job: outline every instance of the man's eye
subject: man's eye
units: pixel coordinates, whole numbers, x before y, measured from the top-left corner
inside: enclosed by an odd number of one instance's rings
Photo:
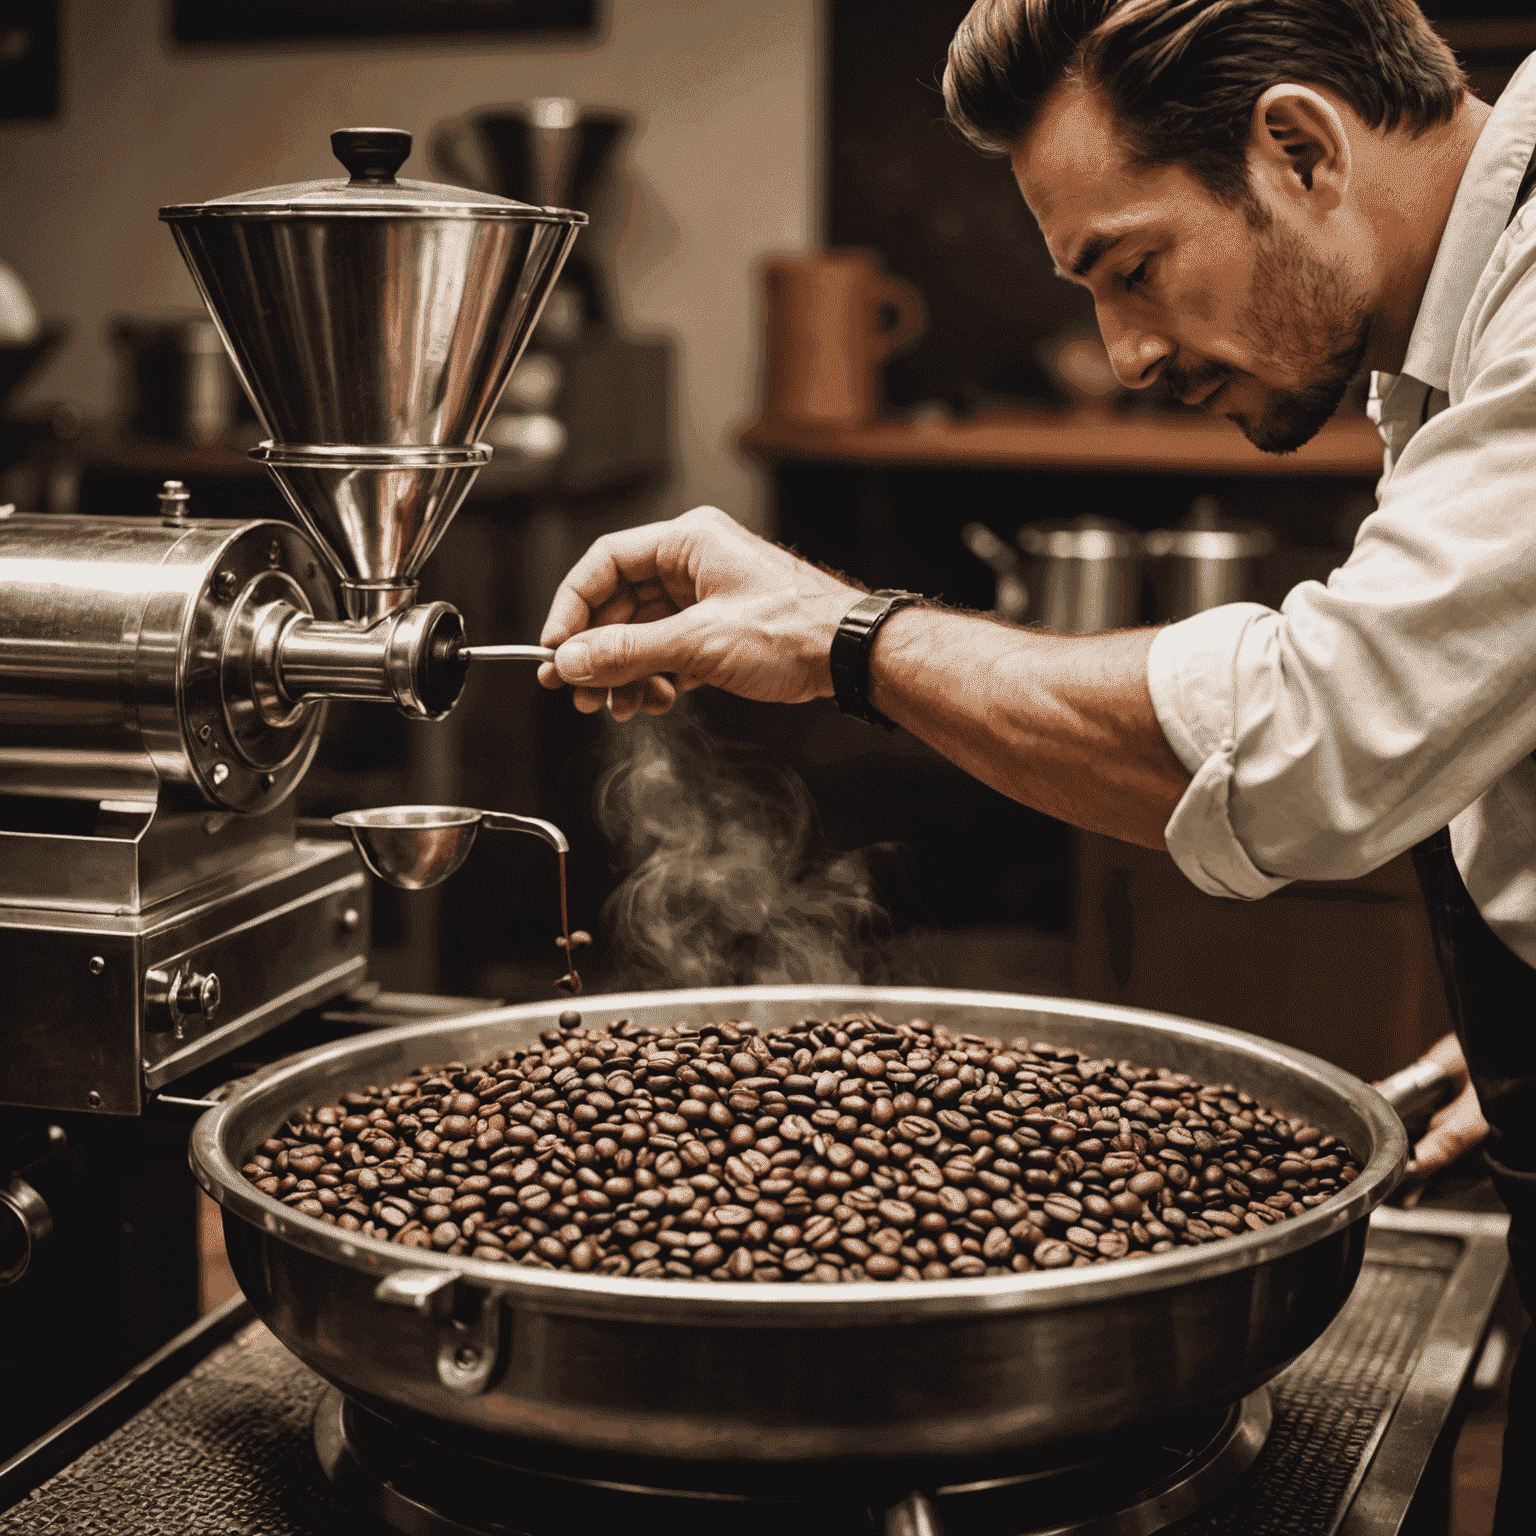
[[[1134,290],[1142,285],[1147,280],[1150,257],[1143,260],[1135,270],[1126,276],[1124,280],[1127,290]]]

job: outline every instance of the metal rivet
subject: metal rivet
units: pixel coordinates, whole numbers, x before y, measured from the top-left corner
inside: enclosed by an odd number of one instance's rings
[[[261,784],[263,789],[269,790],[274,787],[277,782],[277,777],[275,773],[268,772],[263,775],[261,779]]]
[[[214,592],[220,599],[228,600],[235,595],[238,585],[238,579],[233,571],[225,569],[217,572],[214,581]]]
[[[93,955],[88,962],[88,969],[91,975],[98,976],[102,974],[105,969],[106,962],[104,957],[100,955]]]
[[[210,724],[205,723],[199,728],[197,733],[199,741],[205,744],[210,741],[212,734],[212,728]]]
[[[91,1090],[87,1095],[87,1103],[89,1107],[96,1108],[102,1107],[104,1101],[100,1093],[95,1090]]]
[[[220,762],[214,764],[210,775],[215,786],[222,786],[229,777],[230,770],[227,764]]]
[[[268,561],[271,566],[275,567],[281,564],[283,555],[281,543],[275,537],[269,544],[267,555]]]
[[[348,908],[341,914],[340,925],[345,932],[353,932],[359,927],[361,920],[360,912],[354,908]]]

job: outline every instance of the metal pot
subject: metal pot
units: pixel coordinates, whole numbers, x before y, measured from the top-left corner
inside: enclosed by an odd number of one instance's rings
[[[214,322],[204,313],[159,316],[119,316],[113,321],[110,332],[123,357],[124,417],[128,433],[143,439],[206,445],[223,442],[234,426],[242,391]]]
[[[1029,560],[1023,577],[1029,593],[1028,622],[1066,633],[1093,633],[1135,624],[1140,618],[1141,576],[1141,537],[1135,530],[1112,519],[1087,515],[1074,519],[1026,524],[1016,533],[1016,542]]]
[[[1314,1057],[1235,1031],[1134,1009],[994,993],[892,988],[777,986],[589,997],[582,1004],[587,1023],[738,1019],[768,1024],[862,1008],[989,1034],[1023,1035],[1240,1084],[1266,1104],[1337,1134],[1363,1162],[1363,1173],[1331,1202],[1264,1232],[1121,1264],[990,1279],[833,1286],[686,1284],[540,1271],[409,1249],[340,1231],[257,1192],[237,1172],[249,1151],[297,1108],[322,1104],[363,1083],[391,1081],[426,1061],[483,1061],[553,1024],[559,1003],[526,1005],[343,1041],[262,1070],[197,1122],[190,1151],[195,1178],[221,1206],[233,1271],[268,1327],[307,1364],[367,1407],[506,1458],[533,1455],[543,1469],[635,1466],[687,1466],[690,1478],[774,1479],[833,1467],[910,1486],[1002,1455],[1059,1457],[1064,1447],[1234,1402],[1270,1378],[1315,1340],[1345,1302],[1361,1263],[1368,1212],[1388,1195],[1403,1169],[1407,1143],[1399,1118],[1365,1085]]]
[[[1151,561],[1158,620],[1175,621],[1227,603],[1251,600],[1256,594],[1260,560],[1274,549],[1275,537],[1259,524],[1221,519],[1151,531],[1145,538],[1145,551]]]

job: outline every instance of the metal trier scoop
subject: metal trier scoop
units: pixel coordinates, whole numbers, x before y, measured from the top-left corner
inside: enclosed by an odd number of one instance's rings
[[[406,805],[341,813],[331,820],[349,831],[361,858],[374,874],[391,885],[408,890],[425,890],[445,880],[461,866],[473,845],[478,828],[529,833],[546,841],[562,857],[570,850],[566,837],[554,824],[538,818],[454,806]]]

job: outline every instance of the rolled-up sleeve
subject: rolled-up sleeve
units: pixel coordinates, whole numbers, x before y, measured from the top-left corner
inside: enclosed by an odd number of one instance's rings
[[[1451,405],[1423,425],[1397,456],[1377,510],[1362,526],[1351,556],[1325,583],[1306,582],[1291,593],[1278,613],[1249,603],[1214,609],[1159,632],[1149,652],[1148,680],[1154,707],[1169,744],[1194,778],[1165,829],[1169,850],[1187,876],[1209,894],[1252,899],[1296,878],[1344,879],[1367,873],[1449,822],[1536,747],[1536,210],[1527,207],[1488,268],[1460,334],[1450,382]]]
[[[1254,863],[1233,831],[1229,811],[1236,757],[1236,726],[1239,685],[1235,659],[1242,654],[1244,634],[1253,624],[1276,620],[1275,612],[1252,604],[1231,604],[1207,611],[1157,633],[1148,658],[1148,681],[1155,712],[1171,747],[1193,779],[1164,831],[1169,850],[1184,873],[1206,894],[1247,899],[1261,898],[1287,881],[1267,874]]]

